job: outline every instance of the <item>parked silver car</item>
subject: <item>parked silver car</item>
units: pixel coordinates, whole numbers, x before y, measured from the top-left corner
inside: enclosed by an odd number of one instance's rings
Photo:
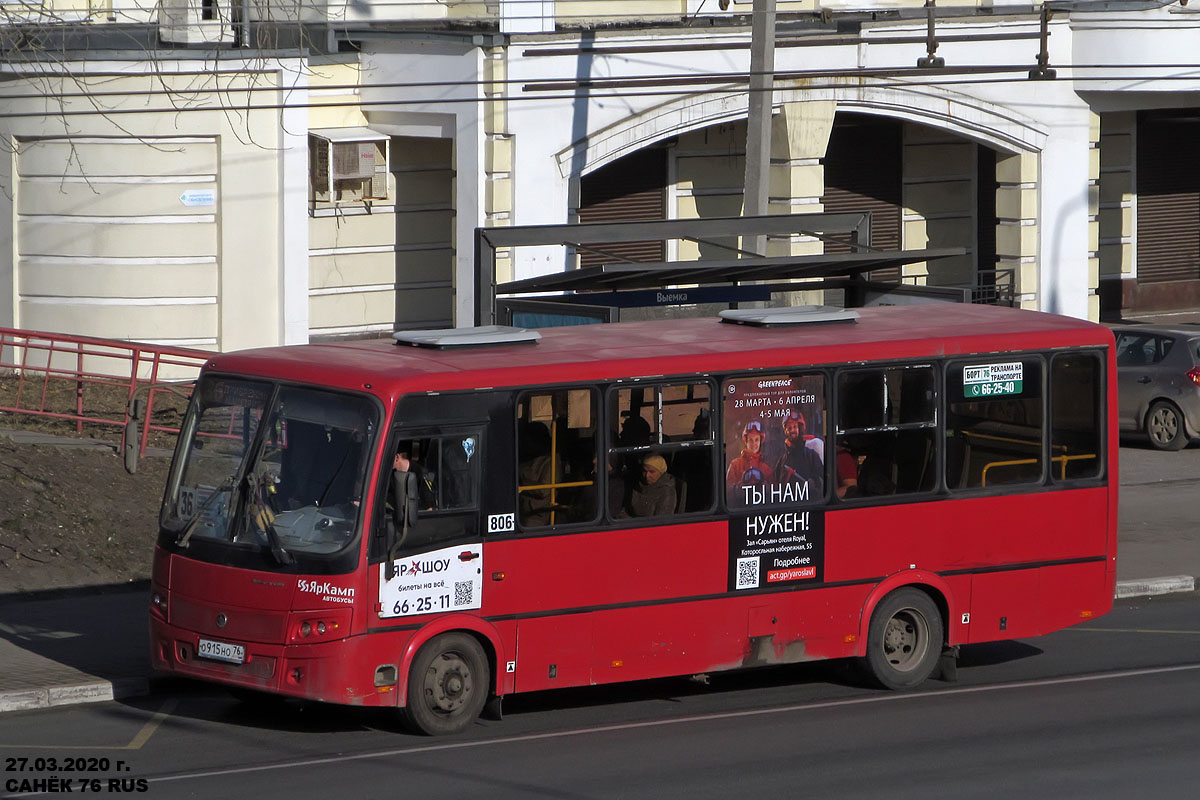
[[[1178,327],[1145,326],[1113,328],[1116,339],[1120,425],[1121,431],[1146,432],[1153,447],[1163,450],[1180,450],[1188,444],[1189,439],[1200,437],[1200,326],[1183,325]]]

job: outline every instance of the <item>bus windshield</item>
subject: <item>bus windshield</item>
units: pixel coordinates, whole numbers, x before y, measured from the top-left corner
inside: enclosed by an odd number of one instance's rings
[[[369,400],[333,392],[206,375],[198,384],[162,511],[162,525],[181,547],[197,539],[243,549],[268,549],[280,564],[292,563],[296,554],[321,556],[340,552],[355,540],[367,463],[379,416]]]

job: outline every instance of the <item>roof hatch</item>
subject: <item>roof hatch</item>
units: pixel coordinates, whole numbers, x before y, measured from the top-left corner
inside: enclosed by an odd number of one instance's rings
[[[718,312],[722,322],[766,327],[775,326],[788,326],[818,323],[843,322],[853,322],[860,316],[856,310],[829,306],[811,306],[778,307],[759,309],[732,309]]]
[[[536,343],[541,337],[539,331],[516,327],[491,325],[479,327],[402,331],[392,334],[397,344],[437,349],[510,344]]]

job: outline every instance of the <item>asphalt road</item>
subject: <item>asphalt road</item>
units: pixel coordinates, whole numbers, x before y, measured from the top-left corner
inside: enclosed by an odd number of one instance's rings
[[[0,715],[6,797],[54,776],[73,781],[71,788],[125,789],[152,798],[507,798],[838,797],[1120,797],[1158,793],[1189,797],[1194,791],[1200,718],[1200,595],[1195,593],[1119,602],[1110,616],[1039,639],[964,647],[957,683],[931,681],[919,691],[903,695],[863,687],[843,663],[823,663],[715,676],[709,686],[681,679],[543,693],[506,700],[504,721],[481,721],[460,738],[428,739],[403,733],[391,714],[317,705],[246,706],[207,686],[182,682],[141,700]]]
[[[1158,452],[1135,440],[1125,440],[1120,451],[1119,547],[1118,551],[1117,576],[1119,580],[1152,578],[1167,575],[1184,574],[1200,578],[1200,525],[1196,508],[1200,483],[1200,444],[1193,444],[1179,452]]]

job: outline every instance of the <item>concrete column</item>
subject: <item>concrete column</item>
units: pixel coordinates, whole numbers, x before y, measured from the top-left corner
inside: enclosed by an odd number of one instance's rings
[[[1038,306],[1041,310],[1086,319],[1089,313],[1088,286],[1089,262],[1088,197],[1092,160],[1090,110],[1084,106],[1073,108],[1064,104],[1041,153],[1039,181],[1039,239],[1037,255],[1040,266]]]
[[[1088,261],[1087,318],[1092,321],[1099,321],[1100,312],[1099,283],[1099,187],[1101,163],[1101,146],[1100,115],[1089,111],[1089,147],[1087,207],[1088,211]]]
[[[507,47],[497,47],[484,50],[485,107],[484,126],[484,168],[486,189],[484,207],[485,226],[491,227],[512,225],[512,206],[513,202],[512,173],[514,138],[508,130],[504,79],[507,75]],[[496,280],[502,283],[513,279],[512,255],[510,248],[500,248],[496,254]]]
[[[902,274],[912,282],[937,286],[970,286],[974,284],[976,267],[975,236],[977,161],[977,145],[954,134],[924,125],[906,124],[904,128],[903,153],[903,223],[902,246],[906,249],[965,247],[969,252],[964,256],[906,265]]]
[[[1098,198],[1098,260],[1099,280],[1119,282],[1135,279],[1134,236],[1134,208],[1136,201],[1134,186],[1134,164],[1135,160],[1134,139],[1136,124],[1136,112],[1109,112],[1100,116],[1100,156]],[[1114,295],[1119,298],[1122,292],[1116,288]]]
[[[1007,156],[998,155],[996,169],[998,186],[997,193],[997,210],[998,224],[996,240],[998,268],[1014,270],[1014,289],[1016,302],[1022,308],[1037,309],[1039,301],[1039,250],[1038,221],[1039,206],[1038,187],[1039,157],[1032,153],[1020,153]]]
[[[770,180],[770,200],[769,213],[790,214],[823,212],[820,200],[824,190],[824,177],[821,159],[826,153],[837,103],[831,100],[785,103],[781,113],[775,115]],[[818,238],[794,236],[790,239],[770,239],[767,255],[801,255],[823,253],[823,244]]]

